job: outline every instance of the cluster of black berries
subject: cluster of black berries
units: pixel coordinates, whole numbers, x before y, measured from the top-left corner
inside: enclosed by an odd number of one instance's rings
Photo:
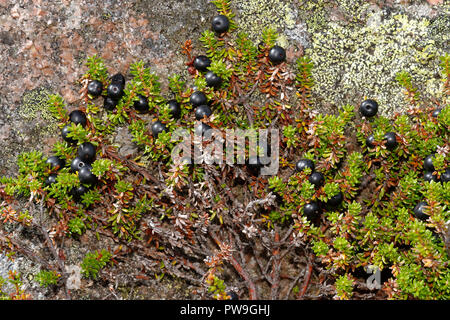
[[[359,109],[360,112],[363,116],[368,118],[373,117],[377,114],[378,110],[378,104],[375,100],[367,99],[362,102]],[[387,132],[384,137],[385,145],[388,150],[392,150],[396,148],[398,144],[397,141],[397,135],[393,132]],[[371,148],[375,148],[374,142],[375,140],[373,135],[369,135],[366,139],[366,143],[367,147]]]
[[[207,69],[211,66],[211,61],[206,55],[197,55],[193,61],[193,66],[197,71],[206,73],[204,75],[207,86],[216,89],[222,85],[223,79],[212,71]],[[190,95],[190,103],[195,109],[195,116],[196,120],[201,120],[212,115],[212,111],[208,103],[206,95],[200,91],[196,91]],[[230,27],[230,20],[224,15],[217,15],[212,20],[212,29],[218,34],[226,33]],[[199,135],[203,135],[205,131],[206,131],[212,128],[210,126],[202,122],[200,122],[195,129],[195,134]]]
[[[300,159],[296,164],[296,171],[301,172],[308,168],[312,171],[308,179],[309,182],[317,188],[321,187],[325,181],[324,176],[322,173],[315,171],[315,165],[313,161],[308,159]],[[320,207],[320,203],[317,201],[312,201],[304,205],[303,214],[310,220],[315,220],[319,216],[321,212]],[[343,197],[342,192],[339,191],[339,193],[335,195],[328,200],[327,205],[334,207],[339,205],[343,201]]]
[[[441,175],[439,179],[435,173],[435,168],[433,163],[434,153],[426,157],[424,161],[424,167],[425,171],[424,175],[424,179],[427,183],[432,181],[437,182],[441,181],[443,183],[450,181],[450,168],[446,168],[445,172]],[[375,100],[367,99],[361,103],[359,110],[362,115],[366,117],[372,117],[376,115],[378,111],[378,104]],[[417,218],[422,220],[426,220],[428,216],[425,213],[425,209],[427,206],[427,202],[419,202],[414,209],[414,213]],[[392,150],[397,146],[396,135],[394,132],[388,132],[385,136],[385,145],[388,150]],[[374,142],[374,137],[375,136],[371,135],[366,138],[366,145],[370,148],[375,147]],[[433,117],[437,117],[441,111],[440,107],[439,109],[434,110],[432,114]]]
[[[96,152],[96,148],[91,142],[85,142],[79,146],[77,152],[77,157],[73,159],[70,166],[72,172],[78,172],[78,177],[81,184],[79,187],[73,189],[71,192],[75,199],[80,199],[82,195],[88,191],[87,185],[92,185],[96,183],[97,179],[95,175],[90,171],[92,170],[91,163],[95,160]],[[80,110],[76,110],[70,113],[69,118],[70,123],[65,126],[62,130],[61,135],[64,140],[71,144],[76,144],[76,141],[72,138],[67,136],[70,131],[70,127],[71,123],[79,124],[83,127],[85,127],[87,123],[87,118],[84,112]],[[58,164],[60,169],[65,165],[65,161],[56,157],[51,157],[47,161],[54,167]],[[56,177],[53,178],[51,174],[47,179],[52,179],[49,184],[50,184],[56,181]]]
[[[223,80],[220,76],[216,75],[213,71],[208,70],[208,69],[211,65],[211,61],[207,56],[203,55],[198,55],[200,56],[195,57],[193,63],[194,68],[200,72],[206,72],[205,75],[205,80],[208,87],[217,88],[222,84]]]
[[[111,77],[111,81],[107,88],[106,92],[106,96],[104,96],[104,108],[110,111],[114,110],[118,102],[124,93],[125,85],[125,78],[122,74],[118,73]],[[96,80],[89,82],[87,89],[87,93],[93,97],[97,97],[103,94],[103,82]],[[145,106],[146,104],[145,97],[140,98],[140,100],[136,102],[135,106],[144,112],[145,112]],[[148,108],[148,102],[147,104],[147,110]]]
[[[50,156],[46,161],[46,162],[50,167],[53,171],[57,171],[65,166],[65,162],[64,159],[62,159],[56,156]],[[45,183],[46,187],[56,182],[57,178],[57,173],[51,173],[46,179],[44,183]]]
[[[223,79],[212,71],[207,69],[211,66],[211,61],[206,55],[200,55],[194,58],[193,63],[194,68],[200,72],[204,72],[205,80],[208,87],[214,88],[218,88],[223,84]],[[208,117],[213,113],[207,103],[207,99],[204,93],[197,91],[190,96],[190,103],[196,108],[195,113],[196,120],[202,120],[205,116]],[[212,28],[217,34],[221,34],[227,32],[230,26],[230,20],[224,15],[218,15],[212,19]],[[275,46],[270,49],[268,57],[271,62],[275,64],[283,62],[286,58],[286,52],[281,46]],[[211,127],[201,122],[195,132],[200,134]]]
[[[212,112],[208,104],[208,101],[206,96],[203,92],[199,91],[195,91],[190,97],[190,101],[191,105],[195,108],[195,118],[199,121],[203,119],[212,115]],[[195,129],[195,135],[202,135],[208,130],[212,128],[210,126],[202,122],[200,122]]]
[[[87,87],[87,91],[90,96],[94,97],[104,96],[104,108],[109,111],[113,111],[124,94],[125,82],[125,78],[122,74],[118,73],[111,77],[109,86],[107,86],[106,93],[104,93],[103,82],[96,80],[91,81]],[[194,131],[198,135],[202,135],[212,127],[201,121],[201,120],[212,115],[212,111],[208,102],[206,95],[200,91],[194,91],[190,97],[190,103],[195,109],[195,117],[199,122]],[[205,80],[208,87],[216,89],[222,85],[223,79],[208,68],[211,66],[211,59],[204,55],[197,55],[192,62],[195,69],[204,74]],[[212,20],[212,29],[219,35],[227,32],[230,27],[230,20],[224,15],[217,15]],[[269,49],[268,58],[274,64],[279,64],[286,60],[286,53],[285,49],[276,45]],[[138,99],[134,104],[135,110],[141,113],[145,113],[149,111],[148,98],[142,95],[138,95]],[[172,118],[178,119],[181,115],[181,108],[177,100],[174,99],[167,101]],[[157,119],[152,123],[151,130],[153,136],[157,138],[160,133],[167,131],[166,125]],[[257,167],[257,172],[263,166],[258,156],[255,162],[249,161],[248,165],[250,169]],[[67,137],[71,125],[67,125],[63,130],[63,138],[70,143],[74,143],[73,139]],[[90,166],[84,161],[80,161],[73,164],[72,171],[80,165],[89,168]]]
[[[106,96],[104,98],[104,109],[112,111],[116,106],[121,97],[123,96],[125,84],[125,77],[119,73],[115,75],[111,78],[111,82],[107,88]],[[196,69],[201,72],[206,72],[205,79],[209,87],[218,88],[222,83],[222,78],[207,69],[211,64],[211,60],[207,56],[199,55],[194,60],[193,64]],[[196,109],[195,115],[197,120],[201,119],[212,114],[211,110],[207,104],[207,100],[205,94],[199,91],[195,91],[191,96],[190,102]],[[230,23],[227,17],[223,15],[218,15],[212,19],[212,26],[213,30],[220,34],[229,30]],[[103,86],[100,81],[94,80],[89,83],[87,89],[89,94],[94,97],[100,96],[103,92]],[[139,94],[138,99],[134,104],[134,108],[141,113],[145,113],[149,111],[148,98],[143,95]],[[181,115],[181,108],[176,99],[167,101],[172,118],[178,119]],[[157,119],[152,125],[151,128],[152,135],[157,138],[159,134],[167,130],[166,125]],[[202,133],[210,127],[202,122],[196,132]]]
[[[175,119],[176,119],[180,118],[181,114],[181,107],[177,100],[176,99],[172,99],[168,101],[167,102],[169,109],[170,115]],[[164,132],[168,129],[167,128],[165,124],[158,120],[157,120],[152,124],[151,131],[152,129],[152,134],[156,139],[160,133]]]
[[[106,110],[111,111],[115,109],[119,101],[124,94],[125,82],[125,78],[122,74],[118,73],[110,78],[110,83],[107,88],[103,106]],[[138,100],[135,101],[133,106],[136,111],[140,113],[147,113],[149,110],[148,98],[142,94],[138,94]],[[97,80],[93,80],[88,84],[87,93],[93,97],[97,97],[103,94],[103,84]],[[174,99],[167,101],[169,107],[170,113],[173,118],[179,118],[181,115],[181,111],[180,104]],[[158,120],[152,124],[152,133],[156,138],[161,132],[166,131],[166,126]]]
[[[445,172],[441,174],[440,179],[435,174],[435,168],[433,162],[434,154],[432,154],[427,156],[424,160],[424,167],[425,171],[424,176],[424,180],[428,182],[434,181],[435,182],[440,182],[444,183],[450,181],[450,167],[446,168]]]
[[[193,63],[194,68],[200,72],[205,73],[204,75],[207,86],[216,89],[222,85],[223,79],[212,71],[207,69],[211,66],[211,61],[206,55],[199,55],[194,58]],[[195,118],[200,121],[206,117],[211,116],[212,112],[208,103],[206,95],[200,91],[195,91],[190,97],[190,103],[195,109]],[[228,31],[230,24],[229,19],[224,15],[218,15],[212,19],[212,28],[218,35]],[[268,59],[274,64],[278,64],[286,60],[286,53],[283,47],[275,45],[269,50]],[[247,165],[249,169],[253,174],[258,175],[259,171],[263,165],[258,156],[250,158],[247,162]],[[212,127],[202,122],[200,122],[195,129],[195,134],[201,135]]]
[[[428,182],[434,181],[435,182],[440,182],[445,183],[450,181],[450,167],[446,168],[445,172],[440,175],[440,180],[435,174],[435,168],[433,162],[434,154],[432,154],[427,156],[424,160],[424,167],[425,171],[424,176],[424,180]],[[416,218],[421,220],[425,220],[429,217],[425,212],[428,205],[427,202],[421,201],[416,206],[413,211]]]
[[[195,117],[199,122],[194,131],[198,135],[203,135],[208,130],[212,128],[201,120],[212,115],[212,111],[209,105],[206,95],[200,91],[196,91],[191,94],[189,102],[195,109]],[[199,72],[204,73],[205,80],[208,87],[216,89],[222,85],[223,80],[219,75],[208,69],[210,68],[212,60],[205,55],[197,55],[193,61],[193,67]],[[224,15],[217,15],[212,20],[212,29],[218,34],[222,34],[228,31],[230,27],[230,20]],[[283,62],[286,58],[286,52],[281,46],[275,46],[270,49],[268,57],[271,62],[275,64]],[[162,132],[166,130],[166,126],[158,120],[152,124],[152,134],[156,137]],[[175,100],[171,100],[169,103],[170,110],[177,110],[176,115],[172,114],[175,118],[179,117],[179,106]],[[257,161],[258,170],[262,165],[260,161]]]

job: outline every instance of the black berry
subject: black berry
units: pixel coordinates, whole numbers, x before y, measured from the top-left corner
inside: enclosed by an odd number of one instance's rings
[[[427,156],[424,161],[424,169],[427,171],[434,172],[435,170],[435,166],[434,168],[433,162],[434,154]]]
[[[78,172],[85,164],[81,158],[77,157],[72,160],[71,165],[70,167],[72,172]]]
[[[428,206],[427,202],[419,202],[413,210],[415,217],[421,220],[425,220],[429,217],[428,216],[425,212],[427,206]]]
[[[195,116],[197,120],[202,120],[205,116],[208,117],[212,114],[212,112],[208,105],[201,105],[197,107],[195,111]]]
[[[69,132],[70,134],[70,129],[71,125],[69,124],[67,124],[61,131],[61,135],[63,139],[67,142],[71,144],[75,144],[76,142],[76,140],[71,137],[68,136]]]
[[[222,78],[217,75],[213,72],[212,71],[208,71],[205,75],[205,79],[208,87],[219,88],[222,83]]]
[[[148,112],[149,110],[148,98],[140,94],[138,96],[138,100],[134,102],[134,107],[138,112],[143,113]]]
[[[365,117],[372,117],[376,115],[378,111],[378,104],[375,100],[369,99],[367,99],[362,102],[359,109],[360,113]]]
[[[207,98],[205,94],[203,92],[199,91],[195,91],[190,97],[190,102],[194,107],[198,107],[198,106],[207,104]]]
[[[96,148],[92,143],[88,142],[83,142],[78,148],[77,154],[80,159],[85,163],[92,163],[95,159],[96,152]]]
[[[167,130],[166,125],[159,121],[155,121],[152,125],[151,129],[152,131],[152,135],[156,138],[157,138],[159,134],[166,131]]]
[[[303,171],[306,168],[310,168],[313,172],[315,168],[314,162],[308,159],[300,159],[296,164],[296,170],[299,172]]]
[[[277,64],[283,62],[286,58],[286,53],[285,49],[277,45],[275,45],[270,49],[268,57],[269,57],[269,59],[272,63]]]
[[[46,161],[46,163],[50,165],[51,168],[55,168],[58,170],[64,167],[65,165],[65,160],[62,159],[56,156],[50,156]]]
[[[112,82],[107,88],[107,96],[114,100],[118,101],[123,95],[124,93],[124,87],[121,83],[117,82]]]
[[[312,220],[316,218],[320,215],[320,208],[318,203],[314,201],[311,202],[306,204],[305,205],[303,209],[303,214],[309,219],[307,220]]]
[[[374,145],[375,139],[373,135],[369,135],[366,139],[366,146],[370,148],[374,148],[376,146]]]
[[[117,105],[117,100],[112,99],[112,98],[108,96],[104,98],[104,104],[103,106],[106,110],[111,111],[115,109]]]
[[[92,167],[88,165],[81,167],[80,170],[78,172],[78,176],[80,183],[90,185],[96,183],[97,179],[97,178],[92,172]]]
[[[450,168],[448,168],[450,167],[446,168],[445,172],[441,174],[441,182],[444,183],[449,182],[450,180]]]
[[[212,28],[215,32],[219,33],[223,33],[228,31],[230,26],[230,22],[228,18],[224,15],[216,15],[212,20]]]
[[[310,176],[308,180],[312,184],[317,188],[323,185],[324,181],[324,177],[322,173],[318,172],[313,172]]]
[[[424,173],[424,180],[427,182],[432,182],[430,181],[439,182],[439,180],[436,175],[433,174],[433,172],[430,172],[428,171]]]
[[[181,114],[181,109],[180,104],[176,101],[178,100],[173,99],[171,100],[170,100],[166,103],[168,104],[171,116],[176,119],[180,118]]]
[[[396,138],[396,134],[393,132],[389,132],[385,134],[385,141],[386,139],[385,145],[387,149],[391,150],[395,148],[398,144]]]
[[[73,110],[69,115],[69,120],[74,123],[77,124],[81,124],[82,128],[83,126],[84,128],[87,123],[87,118],[84,112],[80,110]]]
[[[207,56],[203,55],[200,55],[196,57],[193,62],[193,65],[197,70],[202,71],[207,71],[207,68],[211,65],[211,61]]]
[[[46,179],[44,182],[45,186],[49,186],[53,184],[54,183],[56,183],[57,179],[57,174],[50,174]]]
[[[338,206],[343,200],[343,196],[342,192],[339,192],[339,193],[329,199],[327,203],[328,204],[332,206]]]
[[[72,188],[72,189],[70,192],[70,194],[74,197],[75,201],[80,201],[83,194],[84,195],[89,189],[83,185],[80,185],[80,186]]]
[[[125,77],[120,73],[118,73],[116,74],[111,77],[111,81],[112,83],[116,83],[120,84],[123,88],[125,85]]]
[[[88,94],[94,97],[96,97],[102,94],[103,88],[103,83],[97,80],[92,80],[88,85],[87,90]]]

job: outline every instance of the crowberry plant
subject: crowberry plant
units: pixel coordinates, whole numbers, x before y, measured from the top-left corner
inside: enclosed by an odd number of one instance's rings
[[[398,84],[404,87],[408,112],[387,118],[376,113],[384,106],[371,99],[362,100],[359,106],[343,105],[333,114],[317,114],[314,110],[312,95],[314,65],[306,55],[293,62],[276,42],[277,34],[273,29],[263,30],[261,43],[255,45],[245,33],[233,34],[236,26],[229,0],[215,0],[221,23],[213,22],[215,33],[208,29],[200,35],[201,48],[195,49],[189,39],[182,46],[190,76],[187,80],[178,75],[169,77],[170,92],[163,92],[158,78],[142,60],[133,63],[128,74],[109,75],[104,62],[97,56],[88,58],[82,82],[86,84],[77,114],[84,114],[87,121],[74,121],[60,95],[54,95],[47,101],[62,131],[62,138],[53,147],[53,154],[61,160],[56,167],[46,164],[47,156],[37,151],[20,154],[18,160],[19,172],[15,178],[0,177],[0,245],[8,252],[19,252],[43,264],[42,282],[67,288],[67,274],[59,254],[53,254],[50,263],[23,249],[24,245],[5,235],[13,226],[39,227],[45,238],[50,237],[37,210],[45,211],[51,221],[52,239],[45,242],[53,253],[66,237],[78,242],[80,237],[94,234],[97,239],[108,239],[120,244],[115,250],[105,249],[88,253],[80,263],[84,277],[108,279],[100,270],[114,264],[125,263],[130,252],[156,263],[142,271],[161,279],[161,273],[182,278],[198,287],[197,294],[215,299],[230,299],[231,286],[239,286],[239,296],[252,299],[315,298],[343,299],[373,297],[369,290],[376,290],[377,297],[399,299],[449,299],[449,258],[450,186],[448,176],[450,158],[449,55],[442,57],[443,99],[424,97],[405,71],[397,75]],[[175,136],[177,128],[185,128],[185,136],[201,135],[214,127],[225,138],[228,133],[249,129],[278,129],[282,134],[277,144],[280,168],[274,176],[261,175],[264,164],[259,156],[250,157],[248,140],[234,147],[232,153],[243,150],[248,159],[240,164],[176,161],[170,156],[183,137]],[[123,156],[112,142],[119,128],[127,128],[139,152],[132,156]],[[379,287],[369,289],[365,281],[372,274],[361,270],[381,272]],[[224,278],[225,270],[244,282]],[[19,210],[21,199],[27,199],[27,209]],[[211,141],[201,141],[201,147],[211,146]],[[192,139],[189,148],[199,148]],[[432,178],[424,180],[424,173],[430,173]]]

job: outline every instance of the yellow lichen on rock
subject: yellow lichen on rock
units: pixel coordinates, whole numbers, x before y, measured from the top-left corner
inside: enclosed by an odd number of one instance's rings
[[[286,29],[294,29],[296,22],[296,13],[290,5],[280,0],[234,0],[233,3],[237,8],[239,12],[239,31],[242,31],[248,34],[250,39],[258,42],[261,38],[261,31],[266,28],[271,28],[279,32],[283,31]],[[288,46],[288,38],[281,34],[277,41],[280,46]]]
[[[54,119],[47,105],[48,100],[51,93],[50,91],[44,88],[38,88],[25,93],[22,99],[22,103],[20,106],[18,111],[19,115],[28,120],[32,120],[40,117],[44,120],[54,120]]]
[[[359,23],[345,23],[338,21],[330,21],[326,29],[312,34],[312,46],[306,50],[306,54],[310,56],[315,66],[313,74],[317,84],[314,90],[315,97],[326,104],[339,105],[346,103],[356,103],[364,97],[370,97],[379,101],[381,114],[388,115],[406,109],[406,104],[401,94],[402,90],[395,80],[395,75],[399,72],[404,70],[411,74],[415,83],[420,87],[422,93],[439,97],[440,79],[436,79],[435,75],[438,70],[439,58],[445,52],[436,46],[433,39],[429,37],[429,29],[430,21],[426,19],[415,19],[405,14],[387,15],[383,10],[376,10],[367,14],[367,21],[371,22],[363,25]]]

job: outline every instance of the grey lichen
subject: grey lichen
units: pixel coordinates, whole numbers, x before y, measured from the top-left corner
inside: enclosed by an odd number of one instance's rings
[[[429,28],[429,36],[435,40],[436,46],[443,49],[448,51],[450,47],[450,11],[449,14],[440,15],[431,21]]]
[[[372,2],[365,0],[337,0],[335,1],[338,5],[339,11],[349,20],[356,22],[359,21],[364,20],[367,14],[372,6]]]
[[[400,13],[386,15],[384,10],[373,10],[369,12],[355,8],[355,12],[367,14],[364,25],[347,21],[329,21],[326,28],[312,33],[312,47],[306,50],[306,54],[310,56],[315,65],[313,74],[316,84],[314,91],[316,98],[325,104],[338,105],[345,103],[355,103],[365,97],[370,97],[378,100],[382,114],[390,116],[393,112],[403,110],[406,106],[400,87],[395,80],[395,75],[400,71],[404,70],[409,72],[417,85],[421,85],[422,92],[439,98],[442,81],[434,77],[438,70],[439,58],[444,52],[435,45],[435,39],[429,37],[429,31],[430,21],[426,19],[416,19]]]

